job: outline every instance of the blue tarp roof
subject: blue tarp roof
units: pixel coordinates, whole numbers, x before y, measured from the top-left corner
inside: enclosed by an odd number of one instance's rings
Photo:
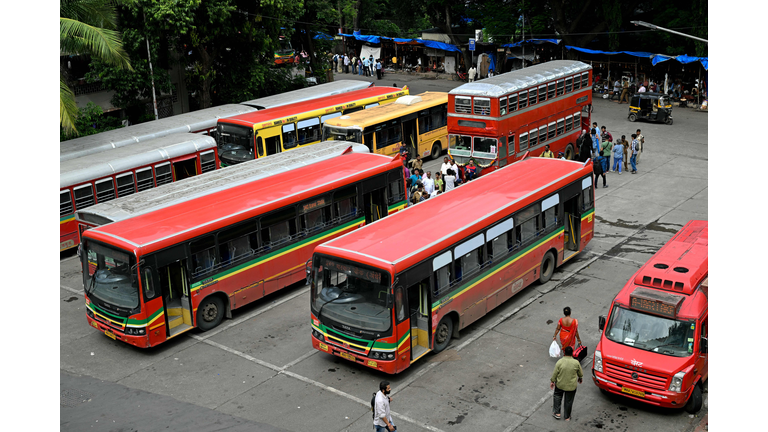
[[[408,43],[415,42],[430,48],[448,51],[462,52],[459,48],[452,44],[444,43],[436,41],[419,39],[394,38],[356,34],[345,34],[341,33],[338,35],[355,38],[355,39],[361,41],[376,44],[381,43],[381,40],[393,40],[397,43]]]
[[[581,52],[593,54],[613,55],[618,54],[625,54],[637,57],[646,58],[650,58],[653,54],[649,52],[620,51],[611,52],[609,51],[594,50],[566,45],[565,48],[569,50],[575,50]]]
[[[677,57],[658,54],[652,57],[651,61],[654,66],[662,62],[669,60],[675,60],[683,64],[687,64],[699,61],[707,71],[708,69],[708,57],[696,57],[685,55],[675,56]]]
[[[334,37],[324,33],[318,32],[317,33],[313,38],[314,39],[330,40],[334,40]]]
[[[528,40],[521,41],[514,43],[504,44],[500,47],[507,47],[511,48],[520,46],[524,44],[527,45],[531,44],[536,45],[547,43],[551,43],[557,45],[560,43],[561,39],[530,39]]]

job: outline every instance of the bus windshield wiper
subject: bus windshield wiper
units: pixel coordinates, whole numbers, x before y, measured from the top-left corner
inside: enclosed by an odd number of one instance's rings
[[[96,273],[98,272],[99,268],[97,265],[87,287],[85,287],[85,291],[87,294],[91,294],[92,290],[95,286]]]
[[[318,320],[321,320],[321,315],[323,307],[326,305],[342,298],[346,293],[345,291],[341,291],[343,292],[337,297],[328,301],[324,302],[319,309],[318,312],[317,316]]]

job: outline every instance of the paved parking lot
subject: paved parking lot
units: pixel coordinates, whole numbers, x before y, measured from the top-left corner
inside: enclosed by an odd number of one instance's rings
[[[428,355],[398,376],[386,376],[353,363],[311,349],[309,295],[307,286],[294,286],[235,312],[233,317],[208,333],[194,330],[153,349],[142,350],[111,340],[87,325],[80,272],[76,257],[63,257],[60,264],[60,337],[61,391],[88,390],[96,396],[84,403],[61,406],[61,430],[154,430],[179,428],[212,430],[371,431],[370,397],[382,379],[392,381],[394,422],[401,431],[507,431],[528,432],[557,430],[668,431],[694,430],[707,411],[706,407],[693,419],[685,411],[656,409],[623,398],[603,396],[590,380],[591,355],[599,336],[596,317],[607,312],[611,299],[633,273],[689,219],[707,219],[707,114],[687,109],[674,109],[674,126],[626,121],[627,106],[596,98],[593,119],[610,130],[615,138],[641,128],[647,140],[637,175],[608,173],[608,188],[597,188],[595,237],[585,251],[558,270],[548,284],[530,286],[467,329],[440,355]],[[581,338],[590,349],[590,360],[584,360],[585,379],[578,389],[571,423],[559,422],[552,418],[549,379],[555,361],[546,353],[563,307],[570,306],[580,323]],[[426,161],[424,167],[435,172],[442,161]]]

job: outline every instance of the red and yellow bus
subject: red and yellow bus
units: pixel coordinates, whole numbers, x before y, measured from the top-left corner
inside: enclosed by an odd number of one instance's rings
[[[394,87],[373,87],[331,96],[241,115],[219,120],[217,128],[217,142],[219,146],[219,156],[223,165],[232,165],[257,158],[320,142],[322,135],[322,125],[324,121],[353,112],[393,102],[399,97],[409,94],[407,86],[401,89]]]
[[[231,317],[232,311],[305,278],[305,266],[316,244],[379,219],[405,206],[406,197],[401,159],[367,153],[347,153],[337,157],[137,216],[84,231],[81,252],[87,319],[89,324],[109,337],[140,347],[154,346],[196,327],[204,331],[217,326],[224,316]]]
[[[593,235],[594,196],[591,164],[547,158],[526,158],[504,169],[479,178],[451,191],[429,199],[372,225],[319,245],[315,250],[310,270],[312,344],[314,348],[390,374],[400,372],[429,352],[441,352],[458,332],[535,281],[548,282],[556,268],[569,260],[589,243]]]
[[[576,142],[582,128],[589,128],[592,100],[591,79],[592,67],[579,61],[557,60],[502,74],[478,82],[463,84],[449,92],[448,115],[449,155],[462,167],[472,158],[479,167],[482,175],[520,159],[530,150],[532,156],[539,156],[547,143],[555,155],[562,151],[567,159],[573,159],[578,150]]]
[[[75,212],[99,203],[105,202],[210,171],[216,170],[219,166],[215,140],[209,136],[187,133],[177,133],[104,152],[90,154],[60,162],[60,252],[75,247],[79,244],[79,235],[75,218]]]
[[[690,221],[635,273],[613,300],[608,317],[599,317],[600,339],[595,351],[592,373],[594,383],[605,393],[617,394],[652,405],[670,408],[685,408],[690,414],[700,411],[703,401],[703,389],[708,376],[708,221]]]

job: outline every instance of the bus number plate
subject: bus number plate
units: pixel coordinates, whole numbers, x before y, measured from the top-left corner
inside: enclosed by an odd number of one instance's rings
[[[344,352],[340,352],[340,356],[345,359],[355,362],[356,360],[357,359],[353,356],[349,354]]]
[[[625,387],[622,386],[622,392],[625,393],[635,396],[644,398],[645,396],[645,392],[643,391],[636,390]]]
[[[116,340],[116,336],[115,335],[112,331],[108,330],[105,330],[104,334],[108,337],[114,340]]]

